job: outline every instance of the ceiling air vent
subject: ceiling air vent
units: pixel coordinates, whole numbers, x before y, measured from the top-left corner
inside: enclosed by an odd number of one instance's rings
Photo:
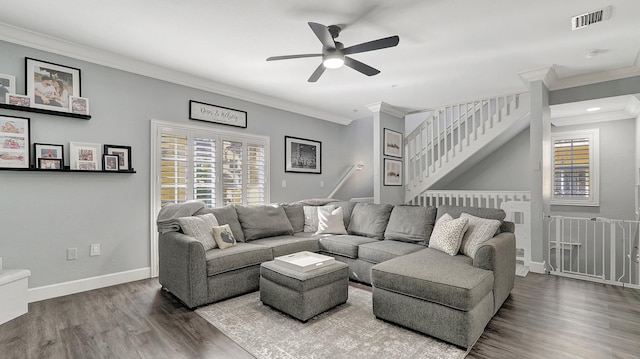
[[[581,29],[599,22],[601,22],[609,19],[611,12],[611,6],[591,12],[582,14],[575,16],[571,19],[571,25],[573,30]]]

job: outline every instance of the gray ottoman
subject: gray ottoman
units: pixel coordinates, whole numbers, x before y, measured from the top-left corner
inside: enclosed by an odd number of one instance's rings
[[[306,321],[312,317],[347,301],[348,297],[348,265],[340,262],[336,262],[307,272],[303,272],[287,268],[272,261],[261,263],[260,272],[260,299],[264,304],[290,315],[302,321]]]

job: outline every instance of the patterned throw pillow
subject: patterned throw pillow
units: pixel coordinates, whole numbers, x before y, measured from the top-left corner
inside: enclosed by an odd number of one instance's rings
[[[212,234],[212,229],[214,226],[218,226],[218,222],[214,215],[210,213],[196,216],[178,218],[177,220],[184,234],[193,238],[201,242],[205,250],[216,248],[217,246]]]
[[[449,214],[445,214],[437,221],[435,225],[429,241],[429,247],[439,250],[452,256],[455,256],[458,252],[464,234],[468,225],[468,218],[463,218],[453,219]]]
[[[343,209],[340,207],[333,210],[327,207],[319,207],[317,213],[318,211],[318,229],[314,234],[347,234],[344,224],[343,215]]]
[[[229,225],[227,224],[220,226],[215,226],[212,230],[215,241],[220,248],[220,249],[224,249],[236,245],[236,241],[232,232]]]
[[[489,239],[493,238],[501,225],[500,220],[480,218],[463,212],[459,218],[466,218],[468,221],[468,231],[464,234],[459,252],[475,259],[475,255],[480,246]]]

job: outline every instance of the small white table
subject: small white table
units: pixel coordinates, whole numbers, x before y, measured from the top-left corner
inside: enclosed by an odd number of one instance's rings
[[[28,312],[28,296],[27,292],[28,286],[28,279],[32,273],[28,270],[22,269],[4,269],[0,271],[0,325]]]

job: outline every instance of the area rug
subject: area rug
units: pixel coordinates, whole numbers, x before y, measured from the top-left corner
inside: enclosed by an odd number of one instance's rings
[[[372,296],[370,292],[349,286],[349,299],[346,303],[315,317],[304,323],[263,304],[259,299],[259,291],[197,309],[196,313],[212,324],[254,356],[261,359],[304,359],[347,358],[351,359],[366,358],[397,358],[418,359],[443,358],[465,358],[466,352],[458,347],[375,318],[372,311]]]

